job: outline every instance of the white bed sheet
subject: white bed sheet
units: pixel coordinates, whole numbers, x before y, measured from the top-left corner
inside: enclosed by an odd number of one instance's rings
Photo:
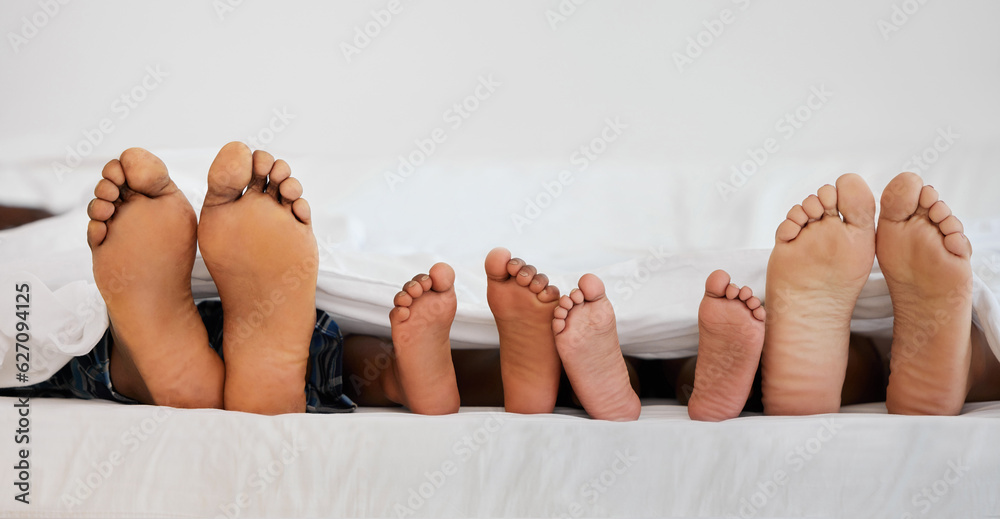
[[[960,418],[887,416],[879,404],[846,408],[842,414],[795,418],[747,416],[719,424],[690,422],[683,406],[648,403],[637,423],[619,424],[589,420],[572,411],[551,415],[521,416],[478,407],[447,417],[421,417],[400,412],[364,411],[350,415],[289,415],[273,417],[209,410],[185,410],[61,399],[31,399],[31,508],[13,501],[8,482],[0,507],[2,516],[15,516],[29,510],[34,517],[237,517],[289,516],[328,517],[790,517],[995,517],[1000,511],[999,403],[968,405]],[[0,430],[12,433],[16,427],[15,399],[0,398]],[[0,466],[6,481],[14,477],[15,445],[0,449]]]

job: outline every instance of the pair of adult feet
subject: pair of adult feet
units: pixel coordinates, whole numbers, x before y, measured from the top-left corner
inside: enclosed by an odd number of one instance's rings
[[[747,400],[759,362],[762,366],[762,389],[765,414],[796,415],[838,412],[847,366],[852,312],[877,257],[887,283],[894,310],[893,338],[886,402],[889,413],[951,415],[959,413],[980,367],[993,359],[978,335],[973,341],[971,246],[962,225],[932,186],[925,186],[918,175],[904,172],[891,181],[883,193],[877,228],[874,196],[862,178],[850,173],[839,178],[836,187],[827,185],[792,208],[776,232],[776,244],[769,261],[766,285],[767,312],[748,287],[738,288],[722,270],[710,275],[699,314],[700,343],[689,415],[698,420],[718,421],[738,416]]]
[[[627,422],[637,419],[642,407],[630,383],[629,373],[620,349],[613,309],[600,279],[589,273],[580,278],[577,288],[561,298],[558,288],[549,284],[548,277],[504,248],[496,248],[486,256],[485,269],[488,281],[487,298],[498,329],[504,404],[506,411],[526,414],[549,413],[554,409],[563,368],[580,403],[592,418]],[[437,263],[428,273],[416,276],[396,295],[390,317],[394,350],[398,371],[398,390],[390,389],[390,398],[417,412],[456,412],[459,398],[449,339],[457,305],[453,269],[445,263]]]
[[[94,279],[106,303],[111,324],[111,378],[118,392],[144,403],[193,408],[221,408],[266,414],[304,411],[309,346],[315,323],[315,290],[319,255],[310,222],[310,209],[287,163],[261,151],[252,152],[242,143],[234,142],[223,147],[208,171],[208,188],[199,220],[185,196],[172,181],[162,160],[145,150],[133,147],[105,166],[88,211],[87,239],[93,254]],[[196,308],[191,292],[191,277],[197,246],[219,290],[224,313],[223,360],[209,345],[208,334]]]

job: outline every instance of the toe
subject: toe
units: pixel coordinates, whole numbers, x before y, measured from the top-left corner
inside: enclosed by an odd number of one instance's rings
[[[125,178],[125,182],[130,190],[152,197],[156,197],[171,192],[176,189],[169,177],[166,166],[160,159],[145,149],[139,148],[129,148],[122,153],[119,160]]]
[[[945,236],[944,240],[945,248],[953,254],[967,260],[971,258],[972,252],[972,247],[970,241],[964,234],[958,233],[954,233]]]
[[[789,242],[797,238],[802,229],[802,226],[794,221],[787,219],[781,223],[777,229],[775,237],[777,242]]]
[[[511,255],[510,251],[502,247],[498,247],[489,252],[485,260],[485,270],[489,280],[501,282],[507,280],[510,276],[507,269],[508,264],[511,260]]]
[[[573,308],[574,304],[573,300],[567,295],[563,295],[559,300],[559,307],[567,311]]]
[[[117,159],[113,159],[106,164],[102,171],[102,177],[110,181],[117,186],[122,186],[125,182],[125,178],[120,161]]]
[[[588,273],[583,275],[579,280],[578,285],[586,301],[595,301],[605,297],[605,287],[600,278],[593,274]]]
[[[544,274],[536,274],[531,280],[530,284],[528,288],[532,293],[537,294],[541,293],[548,285],[548,277]]]
[[[939,199],[939,193],[932,186],[923,186],[919,195],[918,206],[924,209],[930,209]]]
[[[418,274],[412,278],[412,281],[416,282],[420,285],[423,292],[427,292],[431,290],[433,283],[431,277],[427,274]]]
[[[555,318],[552,322],[552,330],[554,335],[558,335],[563,332],[566,328],[566,323],[565,318]]]
[[[118,186],[111,181],[105,178],[102,178],[95,187],[94,194],[96,198],[110,202],[118,200],[120,193]]]
[[[115,210],[115,205],[111,202],[100,199],[93,199],[88,206],[87,214],[93,220],[104,222],[111,218]]]
[[[952,215],[952,211],[950,209],[943,201],[936,200],[933,204],[929,206],[928,216],[932,222],[939,224]]]
[[[268,185],[264,190],[276,200],[278,200],[280,191],[279,187],[281,183],[290,178],[291,174],[290,167],[286,161],[279,159],[273,162],[274,163],[270,170],[268,177]]]
[[[421,285],[416,281],[412,280],[403,285],[403,290],[413,298],[415,299],[419,297],[423,294],[423,289]]]
[[[761,306],[761,302],[759,298],[754,296],[746,300],[746,305],[749,310],[755,310]]]
[[[391,310],[389,315],[391,324],[396,324],[404,322],[409,318],[410,314],[410,308],[402,306],[397,306]]]
[[[569,297],[574,304],[577,305],[584,303],[585,299],[584,295],[579,288],[575,288],[570,292]]]
[[[255,191],[263,193],[268,181],[268,175],[275,161],[273,156],[268,152],[261,150],[255,150],[252,155],[252,176],[247,188],[248,191]]]
[[[706,281],[706,295],[710,297],[719,298],[725,297],[727,288],[731,280],[730,276],[725,270],[717,270],[710,274]]]
[[[803,209],[811,221],[820,219],[824,214],[824,208],[822,203],[817,195],[811,195],[806,198],[802,204]]]
[[[874,229],[875,205],[874,197],[869,187],[863,178],[855,174],[844,174],[837,181],[837,199],[838,209],[847,224],[868,229]]]
[[[566,319],[568,316],[569,310],[561,306],[557,306],[554,311],[554,318],[559,319]]]
[[[764,322],[766,318],[766,312],[763,306],[760,306],[752,311],[752,316],[759,321]]]
[[[802,206],[797,204],[789,211],[787,215],[787,219],[792,221],[800,226],[804,226],[809,220],[809,218]]]
[[[409,295],[406,291],[399,291],[395,296],[393,302],[394,306],[409,307],[413,302],[413,297]]]
[[[449,290],[453,287],[455,279],[455,273],[452,267],[446,263],[440,262],[432,266],[429,272],[432,282],[432,289],[436,292],[444,292]]]
[[[819,189],[817,194],[826,215],[833,216],[838,216],[838,209],[837,204],[838,200],[836,187],[828,184],[823,186]]]
[[[726,291],[726,297],[731,300],[736,298],[739,294],[740,288],[736,285],[731,283],[727,286]]]
[[[311,223],[311,209],[307,201],[302,198],[298,198],[292,204],[292,211],[296,218],[302,223],[308,225]]]
[[[950,215],[939,223],[940,232],[946,236],[954,234],[964,234],[964,227],[960,220],[953,215]]]
[[[251,180],[252,174],[252,158],[249,148],[241,142],[231,142],[222,148],[210,167],[208,175],[208,189],[205,199],[204,206],[209,207],[229,203],[238,199]]]
[[[743,286],[740,290],[738,296],[741,301],[746,301],[753,296],[752,290],[747,286]]]
[[[530,283],[537,273],[537,269],[531,265],[525,265],[519,269],[516,276],[516,280],[517,284],[523,287],[527,287]]]
[[[303,193],[303,189],[301,184],[295,177],[289,177],[278,185],[281,202],[290,204],[299,199]]]
[[[550,303],[560,299],[560,292],[558,288],[552,285],[549,285],[542,290],[537,296],[539,301],[543,303]]]
[[[923,186],[923,181],[919,176],[913,173],[906,172],[898,175],[889,183],[883,192],[881,200],[881,210],[880,217],[891,221],[900,222],[906,220],[915,213],[919,205],[920,196]]]
[[[87,234],[87,238],[88,244],[92,249],[102,244],[107,234],[107,224],[101,221],[92,220],[88,223]]]

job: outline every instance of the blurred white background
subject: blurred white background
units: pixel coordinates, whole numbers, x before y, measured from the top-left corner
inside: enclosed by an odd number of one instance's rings
[[[166,2],[24,0],[0,3],[0,23],[6,42],[0,49],[0,203],[49,207],[57,211],[82,210],[103,163],[134,145],[160,154],[194,199],[215,151],[228,140],[249,140],[290,161],[318,215],[319,240],[391,255],[422,253],[477,268],[488,249],[502,244],[547,269],[586,270],[648,255],[651,248],[673,252],[771,247],[774,229],[790,206],[846,171],[861,173],[877,192],[902,169],[919,170],[967,223],[971,237],[995,235],[1000,178],[993,173],[1000,150],[1000,30],[1000,4],[987,0],[919,5],[916,0],[820,2],[720,0],[711,2],[575,1],[269,2],[233,0]],[[391,190],[387,177],[438,128],[444,137],[419,168]],[[731,173],[770,138],[777,147],[750,177],[732,179]],[[609,119],[625,125],[613,141],[596,142]],[[574,182],[553,189],[564,170]],[[455,104],[471,109],[458,125]],[[583,160],[581,145],[603,151]],[[549,204],[535,215],[527,200]],[[71,168],[73,149],[81,156],[81,164]],[[914,154],[933,161],[912,163]]]

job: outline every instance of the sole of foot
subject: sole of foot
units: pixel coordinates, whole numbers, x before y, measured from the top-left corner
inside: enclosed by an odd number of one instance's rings
[[[632,387],[628,370],[620,348],[614,309],[606,296],[604,283],[594,274],[586,274],[579,280],[578,287],[559,299],[559,306],[555,309],[552,324],[556,347],[570,383],[580,403],[592,418],[613,421],[634,421],[640,416],[641,402]]]
[[[105,166],[88,209],[89,221],[87,237],[93,256],[94,278],[107,306],[113,339],[111,367],[112,378],[118,392],[145,403],[192,408],[221,407],[224,372],[222,361],[209,345],[206,331],[192,298],[191,275],[196,252],[196,217],[192,206],[170,178],[166,167],[160,159],[143,149],[131,148]]]
[[[767,304],[765,338],[762,356],[762,391],[765,414],[773,415],[801,415],[839,412],[848,357],[851,317],[858,298],[871,272],[875,255],[875,202],[870,189],[860,176],[848,173],[837,180],[836,187],[827,184],[790,210],[785,221],[777,228],[775,245],[768,264],[766,287]]]
[[[721,421],[737,417],[742,411],[749,397],[759,364],[764,341],[766,312],[760,301],[747,286],[741,288],[731,282],[730,274],[718,269],[707,278],[705,295],[699,308],[699,345],[695,369],[694,388],[688,403],[689,416],[694,420],[705,421]]]
[[[489,253],[485,261],[487,280],[487,300],[495,319],[499,334],[501,369],[503,383],[505,408],[509,412],[527,414],[550,413],[554,410],[562,368],[556,348],[552,328],[553,313],[558,304],[559,292],[556,287],[548,285],[548,278],[519,258],[512,258],[508,249],[496,248]]]
[[[893,336],[886,404],[890,414],[954,415],[960,412],[969,390],[969,377],[972,354],[972,291],[971,246],[962,225],[932,187],[926,186],[917,174],[903,173],[890,182],[883,193],[877,236],[878,259],[890,292],[894,313]]]
[[[400,394],[393,395],[412,411],[419,414],[436,415],[455,413],[459,410],[460,401],[450,343],[450,330],[456,314],[457,302],[454,287],[455,274],[453,269],[445,263],[438,263],[431,268],[428,274],[420,274],[405,284],[394,300],[394,307],[390,314],[394,356],[393,368]]]
[[[198,241],[207,267],[219,291],[224,313],[223,348],[226,368],[225,409],[265,414],[305,412],[305,384],[311,338],[316,324],[315,295],[318,267],[318,251],[310,220],[310,208],[302,197],[302,185],[293,177],[287,163],[259,150],[252,154],[246,145],[234,141],[222,148],[209,170],[208,187],[198,229]]]

